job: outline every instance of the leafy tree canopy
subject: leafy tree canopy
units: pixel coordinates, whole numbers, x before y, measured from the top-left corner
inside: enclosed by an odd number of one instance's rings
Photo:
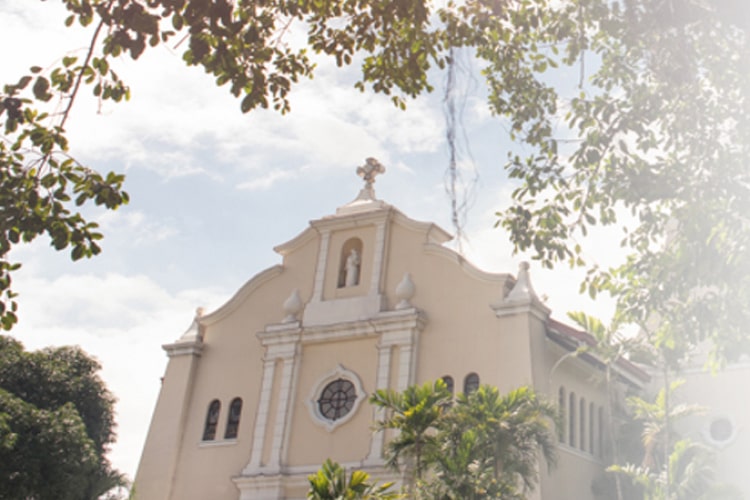
[[[494,108],[499,113],[513,112],[516,129],[554,109],[554,93],[535,80],[534,71],[544,69],[549,58],[537,49],[540,40],[547,37],[547,0],[515,0],[504,6],[474,2],[438,6],[420,0],[392,1],[319,1],[145,0],[62,0],[70,15],[63,22],[83,26],[91,31],[90,47],[83,54],[68,54],[52,67],[31,66],[29,72],[0,91],[0,114],[5,134],[0,144],[0,205],[3,216],[0,231],[0,326],[8,330],[16,321],[16,305],[11,287],[11,274],[18,266],[7,260],[7,253],[15,244],[47,234],[57,250],[69,249],[74,260],[100,253],[98,227],[80,214],[79,207],[91,203],[113,209],[128,201],[121,174],[101,174],[71,157],[65,127],[74,103],[86,86],[97,99],[116,101],[128,99],[131,90],[115,71],[118,57],[139,58],[147,49],[167,43],[181,52],[186,65],[201,67],[241,100],[241,111],[271,107],[282,113],[289,111],[288,95],[295,83],[314,74],[313,52],[334,58],[341,67],[361,60],[362,80],[355,86],[392,96],[394,104],[404,108],[406,99],[432,89],[427,73],[450,63],[454,47],[472,46],[487,63]],[[295,46],[289,33],[307,32],[307,40]],[[61,112],[51,111],[50,102],[59,100]]]
[[[46,349],[34,352],[26,352],[18,341],[0,335],[0,499],[32,498],[45,499],[95,499],[112,488],[123,484],[125,478],[111,467],[105,455],[114,439],[114,399],[97,374],[100,368],[98,363],[78,348],[68,347]]]
[[[0,112],[6,132],[0,147],[0,197],[2,220],[0,231],[0,316],[3,328],[10,328],[16,319],[9,275],[16,265],[6,260],[10,247],[47,233],[56,249],[72,248],[73,260],[99,253],[97,226],[78,214],[77,207],[90,202],[113,209],[128,201],[119,174],[102,175],[70,158],[64,126],[79,91],[86,85],[98,99],[127,100],[130,90],[114,71],[118,57],[138,58],[151,47],[168,43],[180,50],[187,65],[201,67],[239,99],[242,112],[261,107],[289,112],[288,96],[295,83],[314,74],[313,52],[334,58],[339,66],[361,63],[360,89],[389,94],[396,105],[431,89],[430,75],[454,62],[456,49],[473,52],[486,80],[491,111],[508,119],[512,137],[525,144],[524,155],[511,154],[507,166],[510,177],[518,181],[511,208],[499,215],[498,224],[507,228],[518,251],[530,250],[546,266],[562,262],[590,267],[583,289],[594,295],[605,290],[618,297],[622,319],[647,327],[654,341],[679,350],[712,338],[717,358],[750,352],[750,341],[744,327],[749,321],[750,271],[746,253],[750,241],[748,160],[750,144],[750,52],[748,48],[749,8],[744,0],[521,0],[432,3],[419,0],[248,1],[239,0],[62,0],[70,14],[65,22],[91,28],[91,45],[82,58],[71,54],[49,70],[36,66],[0,92]],[[632,255],[617,269],[600,269],[588,260],[580,241],[593,226],[626,225],[622,243]],[[570,81],[553,84],[571,71],[547,74],[566,65],[580,69],[577,95],[570,95]],[[48,113],[43,103],[61,98],[63,113]],[[291,31],[308,35],[295,46]],[[658,328],[646,324],[647,319],[659,317]]]
[[[509,173],[524,182],[514,195],[516,203],[501,219],[519,249],[532,248],[545,265],[563,259],[581,265],[585,257],[576,241],[594,226],[620,223],[626,211],[631,219],[620,243],[632,253],[619,269],[608,270],[592,268],[584,288],[593,295],[604,289],[618,297],[622,319],[639,323],[655,343],[679,352],[705,339],[713,339],[717,357],[733,357],[750,349],[750,338],[746,332],[750,269],[746,255],[750,234],[747,215],[750,206],[748,93],[750,89],[749,11],[746,3],[737,1],[705,2],[694,0],[641,0],[622,2],[589,1],[567,2],[579,15],[574,21],[581,43],[568,45],[570,58],[592,54],[596,67],[583,83],[580,95],[571,100],[565,116],[572,143],[565,148],[551,135],[538,145],[539,156],[531,159],[513,158]]]

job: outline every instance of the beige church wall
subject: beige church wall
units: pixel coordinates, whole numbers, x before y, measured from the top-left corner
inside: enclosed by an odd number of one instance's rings
[[[175,482],[186,491],[176,490],[176,498],[221,498],[218,492],[237,492],[230,476],[239,474],[249,461],[258,402],[260,398],[264,350],[256,335],[269,324],[278,323],[284,318],[283,303],[295,288],[299,289],[302,300],[307,300],[312,292],[313,271],[318,241],[312,239],[291,254],[284,257],[284,267],[280,274],[263,283],[247,296],[233,298],[222,309],[205,317],[206,323],[203,352],[198,365],[190,405],[187,412],[185,431],[179,461],[179,473]],[[243,400],[242,415],[235,443],[228,443],[223,439],[230,402],[237,396]],[[216,440],[212,442],[201,442],[208,405],[217,398],[222,404]],[[273,418],[268,424],[273,427]],[[270,438],[265,444],[270,447]],[[239,303],[232,303],[239,298]]]
[[[525,325],[522,318],[497,318],[489,305],[502,299],[504,279],[469,268],[470,264],[459,264],[453,253],[446,249],[427,249],[425,245],[427,238],[423,229],[414,229],[394,222],[391,228],[388,266],[385,273],[384,288],[390,308],[396,305],[395,289],[408,271],[417,290],[410,304],[424,311],[427,317],[427,324],[420,337],[417,370],[417,381],[422,382],[448,375],[454,377],[456,392],[462,392],[464,377],[475,371],[480,377],[480,382],[499,385],[506,389],[530,381],[528,358],[529,347]]]
[[[351,229],[337,230],[331,231],[326,262],[326,272],[324,280],[323,296],[324,300],[349,297],[361,295],[365,295],[370,288],[374,253],[376,229],[374,225],[370,224]],[[361,265],[359,275],[359,282],[356,286],[346,287],[339,287],[339,280],[343,259],[345,263],[347,255],[342,255],[342,250],[346,242],[353,238],[358,238],[362,244],[362,253],[360,257]]]
[[[283,268],[284,284],[299,289],[301,299],[304,304],[312,297],[313,290],[314,276],[320,239],[311,229],[300,235],[304,240],[291,251],[283,253]],[[273,318],[270,322],[278,322],[283,318],[280,316],[277,318]],[[283,302],[276,305],[278,311],[282,314],[281,310]],[[288,290],[282,300],[286,300],[291,290]]]
[[[181,414],[185,409],[185,397],[189,395],[189,386],[192,380],[192,355],[171,358],[167,367],[153,416],[143,453],[136,476],[140,498],[147,499],[167,498],[168,492],[171,487],[178,453],[182,438]],[[170,425],[158,425],[159,422],[170,422]]]
[[[559,388],[563,388],[565,392],[565,401],[564,416],[567,424],[570,418],[570,394],[574,393],[576,402],[575,413],[576,420],[580,421],[580,401],[583,397],[586,402],[587,408],[586,421],[590,420],[588,404],[594,403],[598,420],[598,408],[607,413],[607,401],[605,385],[602,377],[592,372],[591,365],[577,358],[570,358],[563,361],[557,368],[552,377],[554,392],[549,398],[554,402],[558,402],[559,396]],[[580,425],[576,425],[575,449],[580,449]],[[569,433],[570,426],[566,425],[563,431],[566,446],[570,446]],[[598,445],[595,450],[596,455],[601,455]],[[589,440],[585,438],[587,450]]]
[[[369,452],[372,421],[372,407],[366,400],[374,390],[377,365],[377,339],[373,337],[359,339],[336,342],[327,342],[303,345],[294,404],[287,462],[289,466],[321,465],[328,457],[343,463],[363,460]],[[315,420],[309,411],[308,402],[319,387],[323,379],[335,369],[339,363],[346,369],[356,374],[361,382],[366,398],[356,409],[355,415],[330,432],[321,423]]]
[[[564,388],[564,405],[558,445],[558,466],[552,470],[548,477],[544,476],[543,490],[545,499],[593,498],[591,491],[592,482],[603,472],[605,465],[603,458],[608,452],[606,428],[601,425],[606,420],[607,404],[606,390],[601,374],[592,369],[592,365],[575,356],[566,356],[563,349],[549,342],[548,348],[546,382],[550,387],[549,400],[559,405],[559,389]],[[574,410],[571,415],[570,400],[571,392],[574,396]],[[584,400],[583,429],[581,420],[581,400]],[[571,422],[573,426],[573,442],[571,443]]]
[[[182,474],[178,476],[173,494],[170,498],[183,500],[234,499],[238,497],[237,489],[230,477],[239,473],[247,460],[250,442],[239,438],[235,444],[226,444],[219,442],[212,444],[199,444],[181,463]]]
[[[750,400],[747,396],[747,387],[750,380],[750,363],[730,365],[715,374],[697,368],[679,376],[687,381],[674,395],[679,401],[705,406],[705,413],[691,417],[681,423],[679,431],[694,441],[708,445],[716,454],[716,468],[718,479],[739,489],[746,498],[750,498],[750,475],[747,471],[748,457],[750,457]],[[731,424],[731,432],[725,436],[711,433],[711,424],[720,419],[725,419]],[[657,377],[654,383],[660,383]]]
[[[560,449],[558,453],[557,465],[548,471],[545,464],[541,466],[541,483],[539,489],[540,496],[545,500],[595,500],[592,490],[592,479],[602,473],[603,467],[599,461],[582,455],[572,450]]]
[[[568,351],[553,343],[546,335],[547,327],[545,323],[537,317],[532,315],[528,315],[529,329],[531,331],[530,340],[530,358],[532,361],[532,385],[537,393],[554,401],[557,399],[557,390],[552,380],[555,377],[553,372],[555,365],[561,356],[566,356]]]

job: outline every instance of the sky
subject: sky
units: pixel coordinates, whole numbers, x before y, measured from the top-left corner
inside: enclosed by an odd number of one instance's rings
[[[408,102],[407,112],[396,109],[386,97],[356,91],[357,70],[340,70],[331,61],[321,60],[314,79],[292,89],[292,112],[285,116],[262,110],[241,115],[238,101],[199,69],[185,67],[178,51],[160,45],[135,62],[122,59],[114,63],[118,74],[132,87],[131,101],[101,106],[84,91],[67,125],[72,155],[97,170],[124,173],[131,203],[112,213],[85,208],[86,215],[99,223],[105,236],[102,255],[72,264],[67,253],[54,252],[45,238],[12,250],[11,259],[24,263],[13,279],[20,306],[20,322],[10,333],[31,350],[51,345],[79,345],[102,363],[102,379],[117,398],[118,439],[109,456],[115,467],[133,478],[167,361],[161,345],[175,340],[190,326],[196,307],[215,310],[257,273],[282,261],[272,248],[293,238],[307,227],[309,221],[334,213],[336,208],[354,199],[363,184],[354,171],[368,157],[376,157],[388,170],[376,181],[376,195],[414,219],[435,222],[453,234],[445,181],[448,156],[441,96],[442,76],[435,75],[436,93]],[[465,179],[475,178],[464,230],[463,253],[482,270],[515,273],[526,255],[514,255],[506,233],[494,227],[497,212],[507,206],[515,185],[506,178],[502,167],[511,148],[505,123],[489,113],[481,83],[470,69],[461,74],[463,138],[460,171]],[[89,32],[63,27],[65,13],[56,2],[0,0],[0,83],[15,83],[33,64],[47,68],[66,55],[82,55]],[[607,319],[613,305],[604,299],[593,302],[577,292],[584,273],[563,268],[548,272],[532,261],[532,282],[557,319],[565,320],[567,311],[583,310]],[[608,266],[619,258],[616,230],[594,232],[588,243],[591,261]]]

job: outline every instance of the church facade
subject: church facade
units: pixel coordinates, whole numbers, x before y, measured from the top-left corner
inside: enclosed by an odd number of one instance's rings
[[[543,465],[533,499],[593,499],[591,482],[604,471],[606,453],[605,423],[606,401],[600,363],[593,357],[573,355],[580,345],[593,342],[589,336],[555,320],[532,288],[527,264],[522,263],[515,275],[485,273],[443,245],[452,237],[436,224],[414,221],[374,195],[373,182],[380,165],[370,160],[361,170],[366,184],[355,200],[337,209],[333,215],[314,220],[296,238],[275,248],[283,262],[254,276],[223,306],[207,315],[199,311],[186,334],[165,347],[169,360],[135,482],[138,500],[269,500],[306,498],[308,474],[314,473],[327,458],[369,472],[377,479],[400,480],[393,471],[384,468],[383,452],[387,436],[371,428],[381,414],[366,401],[377,388],[397,389],[442,378],[455,393],[469,391],[481,384],[492,384],[504,392],[526,385],[561,405],[565,418],[556,467],[548,472]],[[617,367],[621,385],[640,388],[649,376],[630,364]]]

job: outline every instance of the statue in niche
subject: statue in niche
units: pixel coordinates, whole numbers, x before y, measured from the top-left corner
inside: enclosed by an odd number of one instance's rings
[[[352,249],[347,257],[345,269],[345,286],[348,287],[359,285],[359,280],[361,260],[359,254],[356,249]]]

